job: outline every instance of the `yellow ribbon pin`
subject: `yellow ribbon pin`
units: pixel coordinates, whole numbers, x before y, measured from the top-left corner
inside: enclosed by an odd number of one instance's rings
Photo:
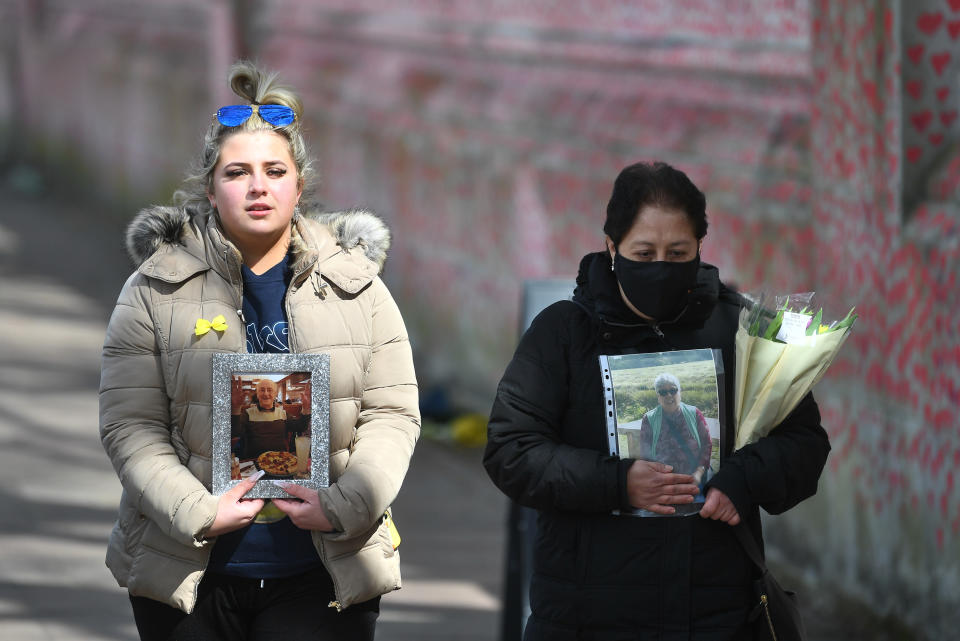
[[[211,328],[218,332],[224,332],[227,328],[226,318],[222,315],[218,315],[210,321],[203,318],[198,318],[196,322],[195,331],[195,336],[201,336],[209,332]]]
[[[401,542],[401,538],[398,530],[392,518],[392,515],[389,510],[384,515],[384,521],[386,522],[391,538],[391,542],[394,549],[398,548]]]

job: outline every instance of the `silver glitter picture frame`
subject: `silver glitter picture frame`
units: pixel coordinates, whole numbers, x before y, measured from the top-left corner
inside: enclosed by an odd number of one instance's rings
[[[239,439],[235,436],[232,415],[232,398],[236,382],[255,381],[262,377],[274,381],[295,380],[308,382],[300,388],[309,389],[311,410],[307,424],[309,430],[310,448],[308,471],[282,478],[267,476],[258,480],[245,498],[287,498],[291,496],[276,483],[281,480],[316,489],[329,486],[330,357],[326,354],[257,354],[215,353],[212,360],[212,477],[213,494],[222,495],[241,481],[233,478],[239,473],[256,471],[257,460],[235,461],[235,447]]]

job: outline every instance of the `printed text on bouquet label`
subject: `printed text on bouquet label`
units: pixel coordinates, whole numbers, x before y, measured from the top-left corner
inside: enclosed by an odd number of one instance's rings
[[[806,330],[811,320],[811,315],[785,311],[783,315],[782,325],[777,335],[777,339],[789,344],[796,344],[806,342]]]

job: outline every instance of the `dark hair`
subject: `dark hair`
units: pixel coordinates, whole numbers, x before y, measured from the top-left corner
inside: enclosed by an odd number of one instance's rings
[[[695,236],[699,240],[706,236],[708,226],[705,208],[705,196],[690,180],[685,173],[663,162],[646,163],[640,162],[624,168],[615,180],[611,197],[607,206],[607,217],[603,229],[617,247],[633,225],[640,211],[647,206],[654,206],[682,211],[687,215],[693,227]]]

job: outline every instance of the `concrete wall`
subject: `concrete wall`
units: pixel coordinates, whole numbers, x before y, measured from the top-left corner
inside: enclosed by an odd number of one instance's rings
[[[129,207],[142,204],[145,196],[151,199],[167,199],[198,146],[211,104],[230,90],[222,91],[223,70],[231,60],[228,5],[223,2],[200,3],[169,0],[142,2],[43,0],[1,0],[0,5],[0,28],[3,38],[4,99],[0,99],[0,140],[6,145],[8,163],[29,163],[44,169],[53,185],[68,186],[84,197],[101,196],[105,202]]]
[[[957,490],[960,438],[955,412],[960,400],[960,306],[957,299],[960,243],[958,132],[960,3],[953,1],[704,0],[469,2],[462,0],[379,3],[368,0],[136,1],[0,0],[0,135],[0,179],[22,185],[25,165],[43,170],[47,186],[69,186],[68,197],[99,197],[110,215],[128,217],[134,206],[170,197],[215,107],[232,101],[223,81],[226,66],[238,55],[253,55],[303,93],[308,131],[323,179],[316,194],[330,207],[367,206],[383,214],[396,233],[386,275],[411,329],[422,385],[449,384],[460,404],[485,411],[515,342],[521,282],[526,278],[573,275],[580,255],[602,248],[603,212],[613,178],[623,165],[641,159],[661,158],[686,170],[707,193],[711,226],[703,256],[744,289],[816,290],[835,316],[856,304],[862,320],[817,393],[835,447],[818,496],[768,526],[785,555],[823,585],[836,587],[935,639],[960,626],[960,501]]]

